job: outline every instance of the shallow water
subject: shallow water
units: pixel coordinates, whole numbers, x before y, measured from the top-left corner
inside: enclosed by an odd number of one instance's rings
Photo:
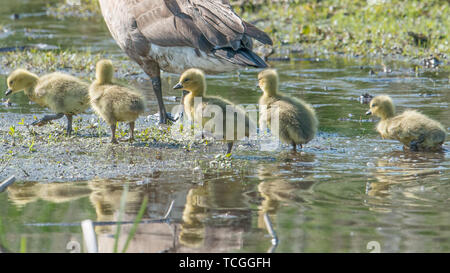
[[[314,105],[320,120],[319,135],[299,153],[293,155],[287,146],[272,152],[266,152],[244,145],[237,147],[232,159],[233,168],[217,168],[207,166],[221,150],[221,144],[213,144],[213,148],[200,149],[187,152],[178,147],[160,147],[156,144],[139,148],[139,155],[126,153],[128,147],[106,148],[107,157],[98,168],[79,165],[83,155],[69,155],[66,164],[75,166],[64,171],[62,179],[26,177],[23,172],[34,174],[22,158],[13,158],[0,173],[1,180],[14,173],[20,180],[0,195],[0,251],[19,251],[21,240],[26,240],[26,252],[69,252],[68,245],[84,245],[79,222],[86,219],[102,222],[118,220],[120,199],[127,184],[129,188],[123,220],[133,221],[144,198],[148,196],[148,205],[144,219],[161,219],[174,199],[170,222],[141,224],[129,248],[130,252],[265,252],[271,249],[271,238],[264,225],[263,214],[268,213],[279,239],[275,252],[368,252],[368,242],[379,242],[381,252],[450,252],[450,220],[448,206],[450,201],[449,142],[444,143],[447,151],[443,153],[418,153],[404,152],[399,142],[381,139],[374,130],[375,121],[363,115],[368,107],[357,100],[365,92],[375,95],[387,93],[393,97],[399,111],[409,108],[417,109],[437,120],[449,130],[449,79],[448,66],[438,71],[422,70],[416,75],[411,64],[400,62],[389,62],[384,64],[392,69],[392,73],[383,73],[381,61],[332,57],[317,59],[299,55],[295,62],[271,62],[280,74],[282,91],[306,100]],[[45,8],[40,1],[17,1],[0,10],[0,24],[13,33],[5,37],[0,35],[0,47],[44,43],[48,45],[107,52],[112,55],[120,53],[100,19],[91,20],[80,32],[72,20],[62,21],[45,16]],[[256,87],[256,70],[246,70],[238,75],[234,73],[208,77],[210,93],[222,96],[238,104],[255,104],[261,94]],[[11,98],[12,107],[0,106],[2,136],[6,134],[11,121],[15,124],[22,118],[27,122],[48,111],[35,105],[29,105],[25,96],[18,94]],[[96,226],[100,252],[110,252],[113,248],[116,225]],[[149,82],[145,80],[129,82],[148,94],[149,104],[148,114],[154,114],[157,110]],[[164,74],[164,95],[168,97],[181,95],[170,88],[177,79],[177,75]],[[111,172],[104,164],[110,159],[122,162],[118,167],[120,173]],[[125,241],[131,225],[121,225],[120,246]],[[89,179],[66,179],[86,171],[92,172]],[[9,16],[18,11],[27,13],[23,18],[14,22]],[[0,91],[5,89],[5,75],[0,75]],[[167,100],[166,104],[170,110],[178,102]],[[3,142],[1,151],[15,149]],[[71,150],[72,140],[66,140],[65,149]],[[377,71],[377,75],[369,75],[370,68]],[[94,117],[91,112],[82,117]],[[123,166],[128,161],[128,172]],[[94,156],[84,155],[91,161]]]

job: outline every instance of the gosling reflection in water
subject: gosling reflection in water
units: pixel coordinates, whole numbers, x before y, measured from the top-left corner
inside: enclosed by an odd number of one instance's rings
[[[224,252],[241,249],[243,242],[243,233],[251,228],[251,211],[243,200],[244,186],[238,181],[230,183],[225,174],[223,180],[212,175],[205,177],[204,185],[189,190],[178,185],[172,189],[161,190],[161,186],[155,184],[138,186],[130,182],[128,192],[126,196],[125,207],[121,222],[133,222],[137,215],[145,196],[149,198],[143,220],[163,218],[170,204],[174,201],[173,209],[170,215],[170,223],[143,223],[138,225],[136,232],[126,252]],[[53,203],[66,203],[83,198],[88,198],[94,209],[96,214],[95,222],[117,222],[119,218],[120,201],[124,192],[123,181],[99,180],[94,180],[89,182],[77,183],[53,183],[49,184],[31,183],[20,183],[13,185],[8,188],[9,199],[17,206],[22,207],[39,200],[43,200]],[[113,252],[115,241],[116,225],[96,225],[95,229],[97,237],[99,252]],[[118,251],[122,250],[132,226],[131,224],[121,224],[120,229],[120,234],[118,242]],[[85,214],[85,208],[73,207],[74,217],[62,218],[71,223],[85,219],[75,219],[79,209]],[[75,234],[68,233],[64,240],[70,241]],[[58,242],[54,244],[65,245]]]
[[[226,252],[239,250],[243,247],[244,233],[250,229],[251,225],[251,211],[243,198],[245,189],[242,183],[238,181],[231,183],[225,174],[221,174],[223,178],[218,178],[211,175],[205,177],[205,183],[201,186],[191,189],[187,195],[180,228],[179,240],[180,244],[179,252]]]
[[[14,205],[21,208],[26,206],[27,204],[42,200],[54,203],[62,203],[71,202],[87,196],[92,192],[85,184],[81,185],[73,183],[56,183],[46,184],[40,183],[28,182],[21,184],[14,184],[8,187],[8,196]]]
[[[312,176],[312,172],[308,172],[314,168],[315,156],[312,154],[304,154],[300,156],[292,156],[284,159],[284,162],[278,163],[268,163],[259,165],[258,172],[258,177],[261,181],[258,186],[258,190],[263,199],[259,208],[258,215],[258,227],[264,229],[265,227],[264,218],[264,214],[268,213],[269,217],[273,220],[279,208],[286,204],[297,206],[302,203],[304,203],[304,199],[300,195],[301,191],[307,191],[314,185],[314,180],[309,180]]]
[[[373,209],[383,209],[377,206],[385,204],[390,201],[393,194],[392,187],[397,186],[402,188],[402,193],[405,197],[417,199],[421,199],[414,194],[422,190],[420,185],[415,186],[410,182],[418,181],[422,181],[426,179],[432,181],[440,177],[439,167],[445,160],[445,154],[441,153],[422,153],[410,152],[397,151],[388,153],[380,158],[377,163],[377,168],[373,171],[373,175],[376,181],[367,183],[366,190],[367,195],[374,197],[369,199],[369,204],[374,206]]]

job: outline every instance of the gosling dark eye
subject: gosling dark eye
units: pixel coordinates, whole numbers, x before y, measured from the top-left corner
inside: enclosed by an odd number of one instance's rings
[[[191,79],[184,79],[183,83],[184,82],[187,82]]]
[[[12,85],[13,83],[13,81],[11,81],[10,80],[9,85]]]

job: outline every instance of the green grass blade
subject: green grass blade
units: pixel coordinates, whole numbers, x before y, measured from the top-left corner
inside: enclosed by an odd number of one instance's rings
[[[27,240],[25,236],[21,236],[20,247],[20,253],[26,253],[27,249]]]
[[[147,207],[148,199],[148,198],[146,195],[141,205],[140,209],[132,227],[129,233],[124,247],[122,251],[122,253],[125,253],[127,251],[129,244],[134,236],[137,229],[137,227],[143,216]]]

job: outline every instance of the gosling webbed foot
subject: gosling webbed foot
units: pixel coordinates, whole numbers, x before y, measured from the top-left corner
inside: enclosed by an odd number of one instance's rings
[[[411,151],[419,151],[419,146],[422,142],[423,144],[424,139],[425,139],[424,135],[420,135],[418,139],[411,141],[409,147]]]
[[[123,142],[130,142],[130,143],[135,141],[135,138],[134,137],[130,137],[125,139],[121,139],[118,141]]]
[[[30,124],[33,126],[39,126],[39,127],[44,125],[50,122],[50,121],[62,118],[65,115],[61,113],[62,114],[46,115],[41,119],[36,121]]]
[[[418,151],[419,149],[417,141],[411,141],[409,147],[411,151]]]

